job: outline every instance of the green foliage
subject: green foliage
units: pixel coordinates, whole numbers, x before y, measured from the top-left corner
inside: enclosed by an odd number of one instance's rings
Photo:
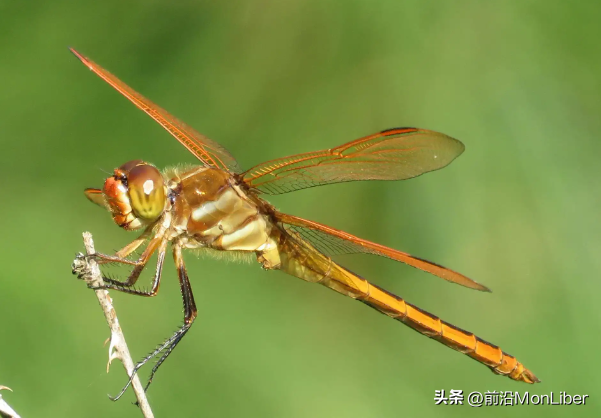
[[[462,416],[483,412],[469,407],[434,406],[434,389],[474,391],[503,390],[592,395],[585,407],[487,407],[486,416],[554,416],[599,414],[600,362],[598,355],[601,233],[599,188],[601,147],[600,12],[597,2],[373,1],[294,0],[283,2],[222,1],[56,2],[5,2],[0,4],[0,142],[1,240],[0,313],[3,341],[0,351],[0,383],[15,390],[6,400],[25,417],[139,416],[127,398],[114,405],[104,395],[118,392],[126,377],[118,363],[105,375],[107,327],[93,295],[68,270],[73,256],[82,249],[81,231],[93,232],[97,248],[109,252],[134,237],[113,225],[109,215],[85,200],[82,189],[101,185],[106,172],[131,159],[144,158],[160,167],[194,161],[188,152],[146,116],[82,66],[66,49],[71,45],[120,77],[128,84],[229,149],[245,169],[266,159],[334,146],[389,127],[416,126],[443,132],[464,142],[467,151],[446,169],[403,182],[342,184],[307,190],[271,199],[283,211],[312,219],[449,266],[494,289],[492,294],[474,292],[390,261],[361,256],[340,258],[341,263],[417,305],[500,346],[534,371],[544,382],[533,387],[493,375],[485,367],[329,290],[260,269],[258,264],[229,264],[188,254],[186,259],[199,310],[199,321],[157,374],[149,393],[156,416],[259,417],[335,417]],[[113,294],[134,357],[142,357],[181,322],[181,303],[172,263],[167,264],[160,294],[153,300]]]

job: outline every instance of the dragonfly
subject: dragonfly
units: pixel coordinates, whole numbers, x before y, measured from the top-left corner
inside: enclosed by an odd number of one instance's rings
[[[197,315],[197,308],[182,254],[186,250],[254,255],[264,269],[281,271],[311,283],[317,283],[356,300],[485,365],[497,374],[531,384],[541,381],[516,358],[470,332],[459,328],[381,288],[332,260],[332,255],[362,253],[386,257],[432,274],[453,283],[481,291],[490,291],[487,287],[449,268],[361,238],[317,222],[282,213],[264,199],[264,195],[275,195],[327,184],[366,180],[404,180],[445,167],[464,151],[463,143],[444,134],[424,129],[404,127],[385,130],[330,149],[299,154],[264,162],[242,172],[235,159],[223,146],[200,134],[131,88],[115,76],[75,50],[70,49],[83,64],[157,122],[200,161],[193,168],[159,171],[153,164],[140,160],[129,161],[115,169],[102,188],[87,188],[84,195],[92,202],[109,210],[114,222],[123,229],[142,231],[140,236],[113,254],[96,253],[88,256],[101,263],[120,263],[131,267],[131,274],[123,281],[103,276],[103,288],[146,297],[157,296],[169,243],[173,255],[183,301],[184,322],[181,327],[147,356],[136,364],[129,382],[115,399],[124,393],[136,372],[151,359],[158,357],[145,387],[146,391],[159,368],[190,329]],[[155,252],[158,258],[150,289],[142,290],[133,287]],[[144,244],[148,244],[136,260],[129,257]]]

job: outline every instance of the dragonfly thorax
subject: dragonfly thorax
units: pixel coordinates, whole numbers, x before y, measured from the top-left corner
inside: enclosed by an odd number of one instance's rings
[[[220,169],[200,167],[186,172],[171,181],[176,183],[177,195],[174,200],[172,211],[172,227],[186,235],[186,246],[191,248],[204,247],[227,251],[243,251],[262,252],[272,246],[270,235],[272,226],[268,218],[234,181],[230,174]],[[175,187],[173,183],[169,187]]]

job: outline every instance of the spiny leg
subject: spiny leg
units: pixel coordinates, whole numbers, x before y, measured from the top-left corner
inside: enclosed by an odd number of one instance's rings
[[[114,256],[101,254],[95,254],[91,256],[98,260],[101,263],[115,262],[135,266],[126,281],[120,281],[103,276],[104,285],[99,288],[111,289],[131,294],[149,297],[155,296],[157,292],[167,244],[167,240],[160,236],[156,236],[150,241],[148,246],[137,261],[127,260],[120,255],[130,253],[140,246],[145,234],[125,247]],[[157,270],[153,282],[153,287],[151,291],[138,290],[131,288],[137,281],[153,253],[159,250],[158,255]]]
[[[116,256],[120,258],[125,258],[138,249],[148,238],[152,232],[152,228],[149,227],[137,238],[135,240],[128,244],[120,250],[115,253],[115,257]]]
[[[125,259],[127,257],[141,246],[148,238],[152,231],[152,228],[149,227],[137,238],[131,242],[121,249],[116,252],[114,256],[107,255],[99,253],[90,254],[86,257],[93,258],[96,260],[98,264],[103,264],[113,262],[125,262],[128,264],[132,264],[136,262],[129,260]]]
[[[94,259],[99,265],[113,262],[118,262],[136,266],[136,262],[126,259],[126,257],[136,250],[141,245],[145,242],[152,231],[151,228],[147,228],[138,238],[128,244],[120,250],[116,252],[114,256],[107,255],[99,253],[89,254],[85,254],[80,253],[76,254],[76,258],[85,264],[87,260]],[[102,279],[110,283],[125,285],[125,282],[122,282],[104,277]],[[73,273],[78,275],[81,279],[84,271],[74,270]]]
[[[146,385],[145,390],[149,387],[157,370],[187,333],[195,319],[197,315],[197,310],[188,276],[185,267],[181,253],[181,248],[179,244],[174,244],[173,249],[173,254],[175,263],[178,273],[178,277],[183,301],[184,313],[184,323],[171,337],[161,344],[152,352],[136,364],[128,381],[119,394],[110,398],[115,401],[121,398],[131,383],[133,378],[139,369],[156,356],[165,351],[151,370],[150,376]]]
[[[127,282],[123,282],[103,277],[105,284],[100,288],[115,290],[130,294],[148,297],[154,297],[158,293],[165,256],[166,252],[167,240],[163,238],[158,249],[158,255],[156,269],[151,288],[149,291],[134,289],[130,287],[135,283],[148,260],[145,260],[141,268],[136,272],[137,266],[129,277]]]

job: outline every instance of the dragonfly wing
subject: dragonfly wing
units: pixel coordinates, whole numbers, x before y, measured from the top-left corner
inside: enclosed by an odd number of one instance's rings
[[[224,169],[235,173],[239,171],[237,163],[233,156],[223,147],[219,144],[202,135],[161,108],[148,99],[143,96],[124,83],[115,76],[97,64],[82,55],[72,48],[70,48],[71,52],[79,59],[91,70],[114,88],[120,93],[155,120],[201,161],[204,165]]]
[[[269,194],[279,194],[310,187],[334,183],[361,180],[399,180],[411,178],[446,166],[464,151],[464,145],[458,140],[437,132],[413,128],[397,128],[388,130],[356,140],[332,149],[306,153],[269,161],[256,166],[245,172],[242,177],[248,186]]]
[[[279,213],[275,215],[277,220],[291,235],[296,236],[308,241],[318,250],[325,254],[331,255],[357,253],[373,254],[399,261],[437,276],[451,282],[473,289],[490,292],[489,288],[459,273],[445,267],[394,249],[356,237],[350,234],[319,223],[303,219],[295,216]]]
[[[105,199],[104,193],[99,189],[92,188],[88,188],[84,190],[85,195],[89,200],[97,205],[105,208],[110,209]]]

